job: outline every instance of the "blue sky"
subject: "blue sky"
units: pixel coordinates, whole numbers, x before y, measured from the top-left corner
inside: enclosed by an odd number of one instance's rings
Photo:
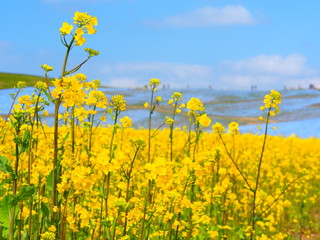
[[[159,78],[161,82],[173,88],[206,88],[210,85],[215,89],[250,89],[251,85],[257,85],[259,89],[277,89],[302,87],[307,88],[311,82],[320,88],[320,1],[316,0],[301,1],[295,0],[278,1],[274,0],[257,1],[251,0],[170,0],[30,0],[12,0],[1,3],[2,13],[0,17],[2,24],[0,39],[0,72],[19,73],[35,75],[43,75],[40,64],[48,64],[55,68],[49,77],[59,77],[65,51],[65,47],[60,43],[59,29],[63,21],[71,23],[74,11],[86,12],[98,18],[97,34],[87,37],[87,43],[72,50],[69,65],[69,70],[86,58],[83,47],[89,47],[100,51],[100,55],[90,60],[80,71],[87,75],[89,79],[100,79],[103,85],[126,87],[139,87],[149,82],[150,78]]]

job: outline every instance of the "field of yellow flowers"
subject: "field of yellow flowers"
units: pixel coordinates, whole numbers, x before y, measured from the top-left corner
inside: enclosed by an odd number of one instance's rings
[[[173,92],[168,104],[173,113],[165,118],[161,126],[153,126],[152,117],[162,99],[157,93],[158,79],[151,79],[149,83],[150,97],[143,106],[149,110],[147,129],[132,129],[132,121],[125,113],[127,103],[123,95],[108,96],[99,89],[99,80],[88,81],[85,75],[77,72],[89,59],[99,54],[96,50],[85,48],[88,58],[70,70],[66,69],[69,54],[73,46],[82,46],[86,41],[85,34],[94,34],[97,19],[86,13],[75,12],[73,24],[64,23],[60,29],[62,43],[66,48],[61,77],[55,80],[53,89],[47,87],[46,80],[35,85],[33,95],[23,95],[24,82],[18,82],[16,92],[12,94],[13,104],[8,116],[0,120],[0,239],[72,239],[137,239],[141,240],[152,239],[202,239],[317,239],[320,229],[319,217],[320,187],[319,163],[320,157],[320,139],[272,136],[268,135],[269,120],[275,115],[280,114],[281,104],[281,94],[273,90],[265,96],[261,108],[261,126],[264,131],[263,135],[241,134],[237,122],[232,122],[227,126],[211,122],[200,99],[194,97],[185,100],[180,92]],[[54,105],[53,127],[42,124],[42,117],[46,115],[48,105]],[[175,117],[182,112],[188,113],[189,124],[180,128],[175,127]],[[44,63],[45,80],[53,68]],[[105,124],[106,119],[111,119],[114,124]],[[97,118],[97,111],[105,113]]]

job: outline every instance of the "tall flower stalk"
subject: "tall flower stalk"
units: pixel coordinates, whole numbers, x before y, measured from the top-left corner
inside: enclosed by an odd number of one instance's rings
[[[161,100],[161,98],[157,97],[155,99],[155,94],[153,94],[157,91],[157,87],[161,84],[160,83],[159,79],[151,79],[149,83],[151,90],[150,102],[148,104],[146,101],[145,106],[146,108],[149,107],[148,127],[148,162],[152,162],[151,155],[151,147],[152,129],[152,116],[154,112],[156,107],[159,103]]]
[[[222,142],[228,156],[239,173],[242,177],[246,184],[246,188],[253,194],[252,198],[250,220],[249,225],[250,223],[250,238],[251,240],[255,239],[255,234],[256,224],[260,216],[261,218],[261,213],[257,213],[257,196],[260,185],[261,172],[265,149],[267,141],[268,131],[270,118],[274,116],[280,112],[279,105],[281,102],[281,94],[275,90],[271,90],[270,94],[267,94],[264,99],[264,105],[260,107],[260,110],[266,111],[266,117],[260,116],[259,119],[265,121],[265,127],[263,140],[260,154],[257,167],[254,184],[250,183],[247,177],[236,161],[235,158],[234,136],[239,133],[238,124],[234,122],[230,123],[228,132],[232,135],[232,142],[233,146],[232,148],[232,152],[229,151],[225,141],[222,135],[225,131],[224,127],[219,123],[212,126],[213,131],[218,134]],[[283,190],[281,193],[272,204],[273,205],[279,198],[284,192]],[[271,208],[270,204],[267,208]],[[265,213],[265,210],[260,210]]]
[[[86,13],[76,12],[73,19],[76,30],[72,32],[74,26],[64,22],[60,30],[61,41],[66,48],[66,51],[62,67],[61,79],[55,81],[55,88],[52,93],[54,101],[55,106],[54,111],[54,139],[53,146],[54,144],[53,165],[52,198],[52,207],[58,207],[58,190],[57,188],[61,172],[60,160],[58,154],[59,148],[58,144],[59,136],[59,110],[63,100],[63,82],[66,75],[72,74],[80,69],[82,65],[86,62],[93,56],[97,55],[98,52],[94,51],[89,52],[87,59],[69,71],[66,70],[70,52],[74,46],[81,46],[87,41],[83,37],[84,33],[92,34],[96,33],[94,26],[97,25],[97,18],[91,16]],[[59,234],[60,228],[58,227],[59,223],[59,216],[58,212],[53,211],[52,220],[56,226]],[[68,42],[68,36],[70,39]]]
[[[168,102],[169,105],[172,105],[173,109],[172,116],[171,118],[167,116],[165,122],[165,123],[169,125],[170,133],[169,132],[170,146],[170,151],[169,156],[171,163],[173,160],[173,133],[174,125],[176,114],[181,112],[181,108],[185,107],[185,104],[183,103],[180,104],[180,103],[183,99],[182,97],[182,93],[178,92],[174,92],[171,98]]]
[[[257,214],[257,196],[258,190],[260,186],[261,169],[263,160],[268,133],[269,122],[270,118],[274,116],[279,113],[280,113],[279,104],[280,104],[282,100],[281,95],[278,91],[272,90],[271,90],[270,94],[267,94],[264,99],[264,105],[260,107],[260,110],[265,111],[267,112],[265,118],[262,116],[258,117],[262,120],[265,120],[265,125],[264,136],[260,155],[257,168],[257,173],[255,181],[255,185],[253,191],[253,197],[251,217],[251,232],[250,239],[253,240],[254,238],[254,234],[256,226],[256,222],[258,221]]]

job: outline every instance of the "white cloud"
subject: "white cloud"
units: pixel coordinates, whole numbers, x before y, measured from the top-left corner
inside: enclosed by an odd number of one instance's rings
[[[237,61],[223,61],[215,66],[209,66],[193,64],[187,64],[160,62],[153,62],[109,63],[99,67],[99,71],[102,76],[103,84],[120,87],[141,87],[149,82],[150,78],[159,78],[163,84],[168,84],[173,88],[184,88],[188,86],[192,88],[207,88],[210,84],[213,88],[220,89],[250,89],[252,85],[257,85],[259,89],[281,89],[285,87],[291,88],[292,87],[298,88],[300,86],[306,88],[312,83],[320,88],[320,72],[316,69],[311,68],[307,65],[305,57],[299,54],[292,54],[287,56],[273,55],[262,55]]]
[[[169,16],[160,21],[148,21],[147,24],[156,27],[166,26],[171,27],[202,27],[224,25],[250,25],[255,23],[256,21],[250,12],[244,7],[240,5],[229,5],[224,7],[220,8],[208,6],[196,9],[179,15],[173,16]]]
[[[300,86],[307,87],[311,83],[313,83],[320,87],[319,77],[318,79],[319,71],[310,67],[306,63],[306,59],[303,55],[297,54],[292,54],[285,57],[278,55],[261,55],[248,59],[236,61],[225,61],[221,62],[218,68],[219,75],[223,83],[239,87],[247,87],[251,85],[257,85],[261,88],[281,88],[285,86],[288,87],[296,87]]]
[[[107,80],[103,84],[121,87],[140,87],[148,83],[151,78],[156,78],[160,79],[162,83],[167,84],[174,88],[177,87],[185,87],[188,85],[191,87],[207,87],[209,82],[213,76],[212,68],[206,66],[200,65],[183,64],[159,62],[140,62],[136,63],[122,63],[108,64],[102,67],[101,68],[101,73],[105,75]]]
[[[306,60],[304,56],[299,54],[292,54],[286,57],[283,57],[279,55],[260,55],[256,57],[249,59],[237,61],[228,61],[221,63],[227,67],[238,72],[246,73],[247,72],[251,73],[266,74],[275,74],[289,76],[311,75],[315,74],[315,70],[310,68],[306,64]]]

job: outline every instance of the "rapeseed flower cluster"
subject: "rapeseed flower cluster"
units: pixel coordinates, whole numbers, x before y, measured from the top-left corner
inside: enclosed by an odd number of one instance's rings
[[[94,26],[98,25],[98,21],[96,17],[93,17],[87,13],[79,12],[75,12],[73,25],[66,22],[63,23],[61,28],[60,29],[60,33],[63,37],[64,36],[71,34],[73,29],[74,29],[74,25],[77,27],[73,35],[75,41],[75,45],[80,46],[82,46],[86,41],[86,39],[82,36],[86,33],[91,34],[95,34],[97,31]]]
[[[279,104],[280,104],[282,100],[281,95],[278,91],[272,90],[271,89],[270,94],[267,94],[264,99],[264,105],[260,107],[260,109],[261,111],[268,110],[268,114],[271,116],[275,116],[276,114],[280,113],[280,111]]]
[[[155,138],[156,145],[151,145],[155,160],[151,163],[145,163],[147,153],[145,148],[140,150],[130,140],[142,139],[146,142],[148,138],[147,131],[127,128],[115,137],[115,143],[118,147],[114,150],[113,162],[109,163],[105,160],[108,153],[106,146],[112,133],[112,128],[98,127],[93,136],[93,144],[90,152],[86,151],[86,137],[79,136],[76,142],[77,156],[71,154],[71,138],[67,139],[64,145],[61,180],[58,186],[59,193],[63,196],[61,206],[57,210],[66,220],[66,235],[87,234],[96,238],[101,226],[101,233],[111,230],[113,221],[118,222],[115,229],[116,238],[125,237],[130,239],[139,237],[143,216],[144,192],[149,180],[153,181],[155,194],[147,212],[150,223],[150,238],[159,240],[159,235],[168,237],[176,234],[184,239],[190,234],[190,238],[219,236],[236,237],[239,231],[245,232],[250,200],[247,190],[242,187],[243,183],[223,150],[222,143],[211,134],[204,131],[198,145],[202,148],[196,152],[194,161],[184,154],[180,155],[187,138],[183,130],[174,130],[173,162],[167,157],[169,152],[167,145],[168,133],[166,129],[159,131]],[[311,227],[316,221],[311,214],[320,199],[319,195],[315,189],[319,181],[317,163],[320,155],[311,147],[319,143],[318,139],[301,139],[294,137],[268,137],[272,139],[266,147],[265,163],[262,177],[265,187],[259,190],[258,206],[261,211],[271,204],[284,187],[305,171],[309,170],[309,175],[294,183],[290,188],[269,211],[264,220],[259,222],[256,231],[274,239],[283,231],[297,233],[301,227]],[[51,161],[52,143],[45,138],[52,129],[44,125],[45,135],[40,128],[37,137],[39,153],[34,154],[31,174],[32,184],[49,187],[48,183],[52,169]],[[249,175],[254,172],[253,160],[260,151],[256,144],[262,141],[262,137],[249,134],[237,135],[237,146],[234,150],[237,161]],[[34,204],[35,215],[24,215],[24,219],[45,217],[45,209],[49,209],[50,191],[42,192],[39,187],[40,202]],[[103,213],[103,197],[100,188],[105,183],[104,173],[112,172],[109,192],[108,217]],[[11,131],[7,131],[7,137],[1,150],[1,155],[7,157],[11,163],[14,158],[11,154],[15,147],[11,139]],[[26,175],[28,154],[21,154],[21,176]],[[233,132],[224,135],[227,146],[232,145],[232,136]],[[195,197],[191,200],[186,192],[196,185]],[[130,120],[124,117],[120,122],[124,127],[131,126]],[[213,129],[219,132],[225,131],[222,125],[215,123]],[[0,176],[1,181],[6,181],[11,176],[1,171]],[[49,235],[49,225],[44,225],[43,238]],[[61,128],[61,136],[67,136],[69,128]],[[193,213],[190,221],[188,212],[191,208]],[[298,215],[302,206],[304,210],[302,216]],[[30,206],[24,206],[30,210]],[[6,192],[10,192],[10,188]]]

